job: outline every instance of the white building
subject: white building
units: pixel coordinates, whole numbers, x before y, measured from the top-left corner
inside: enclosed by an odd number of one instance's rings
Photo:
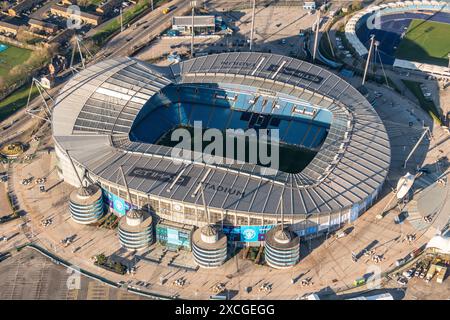
[[[196,34],[205,34],[203,33],[209,34],[214,33],[215,29],[215,16],[211,15],[206,16],[194,16],[194,29]],[[183,34],[191,34],[192,24],[192,16],[174,16],[172,19],[172,29],[178,31]]]
[[[306,10],[311,10],[311,11],[316,9],[316,5],[315,1],[305,1],[303,5],[303,9]]]
[[[450,240],[449,233],[446,233],[448,234],[434,236],[428,243],[425,248],[429,251],[448,256],[450,256]]]

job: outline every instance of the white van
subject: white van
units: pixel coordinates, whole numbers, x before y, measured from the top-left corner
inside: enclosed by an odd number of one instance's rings
[[[343,230],[342,232],[338,233],[336,236],[337,239],[341,238],[346,236],[346,234]]]

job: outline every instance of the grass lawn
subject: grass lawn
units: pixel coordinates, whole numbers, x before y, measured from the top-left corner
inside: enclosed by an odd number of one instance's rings
[[[31,54],[31,50],[25,49],[20,48],[8,45],[8,48],[4,51],[0,52],[0,76],[4,77],[8,74],[9,70],[15,66],[23,63],[29,58]]]
[[[16,111],[25,106],[27,102],[30,86],[29,84],[26,84],[5,99],[0,102],[0,121],[2,121],[12,114]],[[38,95],[38,90],[34,85],[32,93],[32,98]]]
[[[448,66],[448,54],[450,51],[450,24],[437,22],[414,19],[410,24],[410,25],[396,52],[396,58],[443,66]]]
[[[438,122],[440,124],[441,124],[440,115],[434,102],[432,101],[425,100],[425,98],[422,93],[422,91],[420,87],[420,83],[413,81],[406,80],[402,80],[402,81],[405,85],[416,97],[419,101],[421,108],[425,110],[430,116],[432,118]]]

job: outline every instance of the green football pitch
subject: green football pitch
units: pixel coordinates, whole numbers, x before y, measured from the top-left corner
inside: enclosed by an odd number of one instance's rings
[[[398,48],[396,54],[396,58],[401,59],[437,65],[444,66],[448,66],[448,55],[450,51],[450,24],[437,22],[414,19],[410,24],[407,31]]]
[[[8,74],[9,70],[15,66],[23,63],[29,58],[31,54],[30,50],[7,45],[9,47],[0,53],[0,76],[4,77]]]

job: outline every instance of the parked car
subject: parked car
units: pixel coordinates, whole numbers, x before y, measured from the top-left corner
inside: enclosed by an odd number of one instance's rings
[[[408,282],[406,278],[400,277],[397,279],[397,283],[401,285],[406,285],[407,283]]]

